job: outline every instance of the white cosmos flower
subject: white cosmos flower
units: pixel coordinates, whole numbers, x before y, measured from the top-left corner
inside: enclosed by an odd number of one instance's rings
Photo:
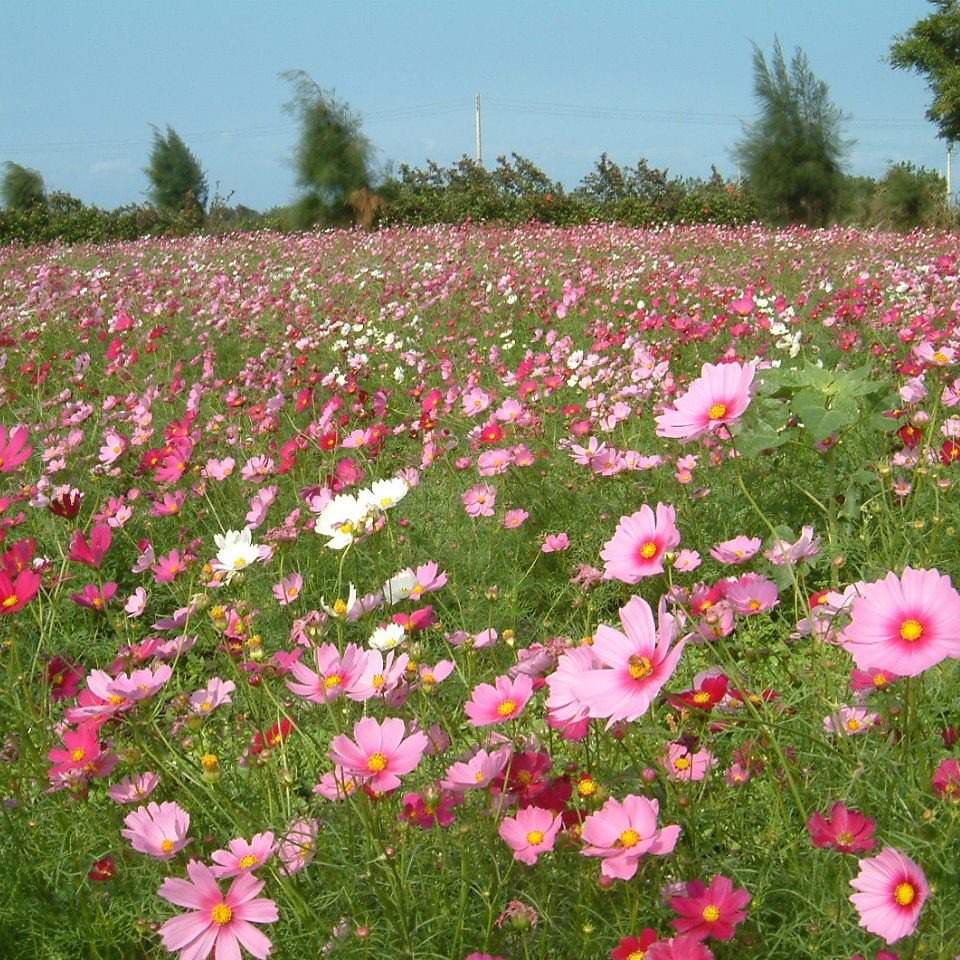
[[[334,600],[332,606],[326,605],[324,598],[320,598],[320,607],[329,615],[341,619],[345,619],[357,602],[357,592],[353,582],[349,583],[348,598],[346,602],[341,597]]]
[[[395,604],[411,596],[418,585],[418,578],[412,570],[405,570],[392,577],[384,584],[383,595],[386,602]]]
[[[214,535],[214,539],[218,549],[215,559],[212,565],[215,570],[219,570],[228,574],[233,574],[243,569],[260,558],[259,546],[252,543],[252,533],[248,527],[240,531],[228,530],[222,535]]]
[[[405,633],[404,628],[398,624],[390,623],[378,627],[371,636],[369,642],[369,646],[374,649],[382,651],[390,650],[395,647],[404,639]]]
[[[318,534],[329,537],[327,546],[332,549],[342,549],[352,543],[354,538],[366,531],[367,521],[367,506],[351,494],[340,494],[326,505],[316,521],[315,529]]]
[[[366,503],[379,512],[389,509],[398,503],[407,493],[409,489],[405,481],[398,477],[375,481],[369,491],[362,491],[359,496]]]

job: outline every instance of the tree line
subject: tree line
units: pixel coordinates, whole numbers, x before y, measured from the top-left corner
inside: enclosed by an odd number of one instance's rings
[[[428,161],[423,169],[402,164],[397,171],[375,172],[373,145],[363,133],[361,119],[331,91],[322,88],[303,70],[281,74],[293,89],[285,109],[301,126],[292,161],[299,195],[293,204],[261,213],[231,202],[217,190],[211,199],[207,176],[192,151],[172,127],[155,128],[146,169],[149,203],[103,211],[63,192],[47,192],[41,174],[8,160],[0,177],[0,242],[43,242],[58,238],[70,242],[129,239],[147,234],[182,234],[270,228],[289,230],[333,225],[416,224],[473,220],[570,224],[605,219],[637,226],[667,222],[738,224],[759,219],[775,224],[798,223],[816,226],[839,222],[904,229],[955,224],[943,178],[935,171],[904,162],[891,164],[882,179],[849,176],[844,164],[853,142],[844,137],[845,114],[831,101],[827,84],[815,76],[805,54],[798,48],[788,63],[778,39],[770,59],[754,44],[754,90],[759,112],[730,152],[744,173],[736,182],[723,179],[715,167],[707,180],[673,177],[641,158],[634,166],[620,166],[604,153],[576,188],[567,190],[522,155],[501,156],[491,170],[465,156],[447,168]],[[937,10],[891,43],[890,65],[926,76],[934,98],[926,117],[938,126],[938,136],[952,142],[960,133],[960,0],[929,0]]]

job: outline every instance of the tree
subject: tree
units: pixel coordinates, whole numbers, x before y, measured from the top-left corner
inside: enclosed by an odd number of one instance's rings
[[[744,137],[736,145],[734,154],[745,170],[750,188],[764,214],[772,220],[823,225],[835,214],[843,189],[843,159],[852,142],[843,139],[841,127],[846,116],[830,102],[828,85],[814,76],[804,53],[798,47],[788,68],[778,39],[769,66],[761,49],[754,43],[754,92],[761,111],[759,119],[744,128]]]
[[[13,211],[24,212],[36,207],[43,207],[47,204],[43,178],[39,172],[8,160],[4,165],[4,173],[0,183],[0,197],[5,207]]]
[[[891,46],[889,61],[894,68],[908,70],[927,76],[928,85],[933,95],[933,100],[925,116],[938,127],[938,136],[949,141],[960,140],[960,4],[955,0],[931,0],[937,11],[920,20],[904,35],[896,36]]]
[[[165,136],[157,127],[153,127],[153,143],[149,159],[149,165],[144,171],[150,180],[149,199],[161,210],[175,212],[183,211],[189,207],[204,209],[208,194],[208,186],[206,177],[197,159],[174,129],[168,125]]]
[[[293,160],[297,185],[303,193],[297,205],[297,219],[302,227],[308,227],[319,220],[338,221],[347,217],[347,198],[354,192],[371,186],[372,143],[362,134],[362,120],[352,112],[347,104],[337,99],[332,91],[323,90],[302,70],[285,72],[280,75],[294,86],[294,96],[283,108],[299,120],[301,125],[300,139],[295,149]]]

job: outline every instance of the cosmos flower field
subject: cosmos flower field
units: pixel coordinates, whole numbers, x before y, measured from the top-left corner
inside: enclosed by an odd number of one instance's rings
[[[960,424],[960,249],[953,235],[749,229],[467,226],[145,241],[117,246],[0,249],[0,956],[15,958],[309,957],[552,960],[772,957],[948,960],[960,954],[958,835]]]

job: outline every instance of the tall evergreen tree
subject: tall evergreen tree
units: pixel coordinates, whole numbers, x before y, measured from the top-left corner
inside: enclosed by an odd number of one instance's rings
[[[294,96],[285,106],[285,110],[297,118],[301,125],[300,137],[293,156],[296,183],[302,193],[296,209],[299,225],[306,227],[320,220],[337,221],[347,216],[347,198],[355,191],[371,187],[373,146],[362,133],[362,122],[344,102],[337,100],[332,91],[323,90],[303,71],[289,71],[280,75],[294,85]]]
[[[778,39],[774,47],[772,63],[768,64],[762,50],[754,43],[754,92],[762,115],[745,129],[744,136],[736,145],[734,155],[742,165],[761,210],[771,220],[821,225],[827,223],[836,211],[841,197],[844,178],[843,159],[851,143],[842,137],[842,125],[846,117],[830,100],[828,85],[814,76],[804,53],[798,47],[788,68]]]
[[[160,210],[179,211],[192,202],[201,208],[205,206],[208,194],[208,186],[206,177],[197,159],[174,129],[168,125],[165,136],[158,128],[153,127],[153,143],[149,159],[149,166],[144,170],[150,181],[149,198]]]
[[[919,21],[904,35],[896,36],[891,46],[889,61],[895,68],[909,70],[926,76],[934,99],[926,113],[927,118],[938,126],[938,136],[949,141],[960,140],[960,3],[955,0],[929,0],[938,10]]]
[[[46,198],[43,178],[39,172],[11,161],[5,161],[3,175],[0,179],[0,199],[6,208],[15,211],[23,212],[46,205]]]

